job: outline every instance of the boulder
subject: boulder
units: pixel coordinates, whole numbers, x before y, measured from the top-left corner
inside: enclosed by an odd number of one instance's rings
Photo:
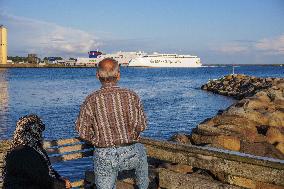
[[[206,136],[195,134],[192,135],[192,142],[193,140],[194,144],[201,145],[207,145],[209,144],[214,147],[226,149],[234,151],[239,151],[240,149],[240,139],[234,136],[218,135],[220,136]]]
[[[267,96],[271,99],[269,100],[274,101],[276,99],[282,99],[283,101],[283,94],[282,90],[277,90],[276,88],[272,89],[274,88],[270,88],[266,90],[267,94]]]
[[[224,90],[221,90],[218,92],[220,95],[227,96],[228,92]]]
[[[271,103],[268,101],[267,100],[269,100],[268,96],[267,99],[266,101],[265,96],[261,98],[254,98],[246,99],[246,103],[244,105],[244,109],[246,110],[250,109],[251,110],[266,109],[270,106],[271,106]]]
[[[237,125],[237,126],[241,125],[241,126],[245,125],[245,127],[250,128],[255,128],[256,124],[256,122],[249,120],[244,117],[237,115],[229,115],[225,113],[224,114],[216,116],[213,119],[212,117],[212,121],[215,127],[219,125]]]
[[[284,142],[281,142],[279,143],[275,146],[277,150],[279,150],[283,155],[284,153]]]
[[[216,137],[215,138],[212,143],[212,145],[217,147],[226,149],[234,151],[239,151],[240,149],[240,139],[234,136],[225,136],[221,135]]]
[[[245,141],[241,141],[240,153],[241,152],[249,154],[252,154],[260,156],[269,157],[280,159],[284,159],[284,154],[280,152],[280,151],[276,149],[274,145],[265,142],[255,143]]]
[[[258,133],[258,131],[256,127],[248,127],[248,126],[244,124],[239,124],[241,125],[221,125],[217,126],[218,128],[231,132],[231,135],[233,135],[239,138],[239,139],[254,142],[260,142],[265,141],[265,136],[262,135]]]
[[[246,78],[247,76],[242,74],[239,74],[235,75],[235,77],[237,80],[241,80]]]
[[[261,91],[257,93],[256,92],[255,96],[258,100],[269,103],[270,101],[271,103],[271,99],[268,97],[266,92],[265,91]]]
[[[267,114],[264,114],[261,112],[253,110],[249,110],[251,111],[246,111],[246,114],[242,115],[246,118],[250,120],[255,122],[258,125],[267,125],[269,120],[269,118],[265,115]]]
[[[176,142],[184,144],[190,144],[190,141],[187,135],[179,133],[175,134],[170,138],[170,141]]]
[[[225,77],[226,80],[231,80],[233,77],[233,75],[228,75],[226,76]]]
[[[230,132],[229,132],[225,130],[219,129],[221,128],[214,127],[214,123],[211,119],[210,121],[208,121],[198,125],[196,129],[193,129],[192,133],[195,133],[200,135],[211,136],[226,135],[230,135]]]
[[[264,81],[268,82],[272,82],[273,80],[273,78],[269,77],[264,79],[266,80]]]
[[[229,107],[226,111],[224,111],[223,115],[229,115],[237,117],[237,116],[242,117],[247,120],[247,121],[252,123],[255,125],[268,125],[269,120],[269,116],[267,115],[266,114],[267,111],[260,111],[249,109],[246,110],[242,107],[238,107],[238,104],[234,105],[236,106]]]
[[[193,144],[198,145],[203,145],[210,144],[212,143],[215,136],[213,135],[202,135],[194,133],[191,136],[191,137]]]
[[[228,80],[224,80],[226,81],[223,81],[223,85],[226,85],[224,86],[229,85],[229,81]]]
[[[267,130],[266,137],[267,140],[270,144],[281,143],[281,142],[284,143],[284,129],[281,130],[283,130],[281,133],[280,128],[275,127],[271,127]]]
[[[284,112],[284,100],[279,99],[275,99],[274,101],[275,107],[275,109],[280,111]]]
[[[277,83],[278,84],[276,84],[279,89],[284,89],[284,81],[282,81],[278,82],[280,80],[277,80]],[[277,79],[279,79],[278,77]]]
[[[268,125],[270,126],[277,127],[284,127],[284,112],[282,111],[276,111],[272,113],[271,113],[269,117],[269,121]]]
[[[225,110],[223,114],[226,115],[230,115],[241,116],[245,114],[246,114],[246,112],[243,107],[244,104],[243,101],[239,101],[241,102],[238,102],[234,104]]]
[[[204,84],[206,85],[202,85],[201,88],[203,90],[208,90],[208,85]]]

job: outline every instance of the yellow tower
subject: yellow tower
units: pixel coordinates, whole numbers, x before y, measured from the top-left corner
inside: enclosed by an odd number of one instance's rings
[[[6,64],[7,62],[7,29],[2,25],[0,25],[0,64]]]

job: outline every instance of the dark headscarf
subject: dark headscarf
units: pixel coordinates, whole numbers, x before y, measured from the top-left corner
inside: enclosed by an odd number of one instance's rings
[[[45,126],[37,115],[28,115],[20,118],[17,122],[16,125],[16,129],[14,132],[12,144],[12,149],[15,148],[20,145],[25,145],[29,146],[33,148],[38,146],[42,146],[41,144],[43,140],[42,133],[45,129]]]
[[[41,120],[37,115],[31,114],[32,115],[27,115],[22,117],[17,121],[16,125],[16,129],[14,133],[11,147],[8,153],[17,147],[22,145],[31,147],[41,155],[45,161],[48,167],[49,171],[49,175],[54,178],[58,176],[52,167],[47,154],[45,150],[43,148],[43,140],[42,133],[45,129],[45,126]]]

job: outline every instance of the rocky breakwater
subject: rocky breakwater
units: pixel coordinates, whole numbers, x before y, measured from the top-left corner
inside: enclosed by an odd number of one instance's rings
[[[260,78],[239,74],[235,74],[237,75],[228,75],[219,79],[215,80],[209,80],[207,84],[202,85],[201,89],[213,92],[222,95],[234,97],[234,98],[239,100],[248,97],[255,95],[257,92],[271,87],[282,81],[283,83],[283,79],[279,78]]]
[[[284,159],[284,78],[259,78],[242,75],[229,75],[217,80],[212,80],[202,86],[202,89],[223,95],[230,96],[240,100],[225,110],[220,111],[215,117],[206,120],[196,127],[189,138],[192,144],[196,145],[209,146],[247,153],[262,156]]]

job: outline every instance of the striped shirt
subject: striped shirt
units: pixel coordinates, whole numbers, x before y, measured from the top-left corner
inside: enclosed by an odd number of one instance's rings
[[[140,99],[136,93],[127,89],[123,89],[117,86],[111,85],[107,85],[96,91],[89,95],[81,106],[80,113],[76,121],[76,128],[81,138],[92,143],[95,147],[108,147],[135,142],[138,138],[141,131],[145,130],[146,126],[146,119],[142,104]]]

